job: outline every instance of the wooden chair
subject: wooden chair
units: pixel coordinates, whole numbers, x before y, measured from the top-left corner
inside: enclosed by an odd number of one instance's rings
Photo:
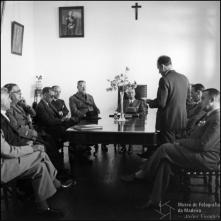
[[[184,197],[188,197],[189,192],[193,192],[190,187],[191,186],[195,186],[198,184],[191,184],[191,178],[194,178],[203,179],[203,184],[200,184],[207,187],[208,191],[207,193],[214,195],[215,199],[216,202],[220,202],[219,187],[220,189],[220,163],[216,170],[209,170],[189,169],[179,169],[178,171],[179,181],[181,185],[181,189],[184,193]],[[215,187],[213,192],[213,184],[212,186],[213,176],[215,179]],[[204,193],[206,192],[202,192],[196,191],[200,193]]]

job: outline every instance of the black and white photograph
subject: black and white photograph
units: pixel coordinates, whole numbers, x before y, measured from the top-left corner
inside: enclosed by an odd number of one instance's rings
[[[14,21],[12,23],[12,27],[11,34],[12,32],[11,41],[11,51],[13,54],[22,55],[23,36],[24,32],[24,27],[23,25],[18,23]]]
[[[59,10],[59,33],[60,37],[84,37],[84,10],[83,6],[79,6],[81,7],[60,7]]]
[[[159,220],[220,220],[220,1],[211,1],[1,1],[1,220]]]

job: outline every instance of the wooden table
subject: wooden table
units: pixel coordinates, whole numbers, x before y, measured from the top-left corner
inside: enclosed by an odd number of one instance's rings
[[[66,136],[67,140],[73,143],[78,144],[137,144],[156,145],[157,143],[159,133],[155,131],[156,110],[151,109],[145,118],[132,118],[128,119],[124,122],[119,122],[115,121],[113,117],[109,117],[109,114],[105,115],[102,115],[100,120],[90,121],[91,122],[85,121],[80,122],[81,125],[88,124],[96,124],[102,126],[102,129],[84,130],[77,130],[72,127],[66,130]]]

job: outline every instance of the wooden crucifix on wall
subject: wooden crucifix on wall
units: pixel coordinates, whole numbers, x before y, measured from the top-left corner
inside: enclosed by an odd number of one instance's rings
[[[138,18],[138,8],[140,8],[143,6],[139,5],[137,4],[139,3],[134,3],[136,4],[130,7],[135,9],[135,20],[139,19]]]

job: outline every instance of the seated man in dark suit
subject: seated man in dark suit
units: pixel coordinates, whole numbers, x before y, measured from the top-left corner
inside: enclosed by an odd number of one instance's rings
[[[52,99],[54,91],[49,87],[45,87],[42,91],[43,96],[41,100],[38,104],[36,110],[36,121],[39,128],[43,129],[46,133],[50,134],[55,142],[56,143],[57,151],[62,148],[63,148],[63,142],[65,142],[65,131],[67,128],[72,126],[76,124],[77,122],[76,118],[72,118],[70,119],[66,117],[64,117],[61,119],[56,108],[51,104]]]
[[[45,145],[47,154],[48,154],[53,164],[56,168],[58,171],[58,176],[64,176],[65,172],[63,171],[65,171],[63,167],[63,161],[58,151],[58,146],[56,149],[56,143],[50,135],[41,130],[38,130],[39,128],[36,130],[32,124],[32,122],[29,117],[29,116],[25,110],[28,109],[32,109],[27,107],[28,106],[23,103],[25,102],[21,102],[21,91],[17,84],[8,84],[4,86],[8,89],[9,95],[11,99],[11,104],[10,108],[6,113],[10,121],[10,123],[18,132],[20,136],[30,139],[34,141]]]
[[[135,89],[131,88],[126,92],[127,94],[128,99],[124,99],[123,103],[123,107],[124,113],[133,114],[137,114],[141,117],[146,115],[147,113],[147,109],[146,109],[144,101],[135,99],[135,95],[136,95]],[[121,112],[121,109],[120,104],[117,109],[118,112]]]
[[[144,101],[135,99],[135,95],[136,95],[135,89],[131,88],[130,87],[126,93],[127,95],[127,99],[124,99],[123,104],[123,110],[125,114],[129,114],[136,115],[140,117],[145,117],[147,113],[147,107],[146,109]],[[122,147],[120,151],[121,152],[125,152],[126,150],[126,145],[121,145]],[[122,106],[118,105],[117,112],[121,112],[121,107]],[[129,145],[128,153],[129,152],[131,151],[131,145]]]
[[[72,118],[73,117],[77,117],[81,119],[82,120],[90,120],[95,118],[95,120],[100,112],[100,111],[97,107],[91,94],[86,93],[86,82],[82,80],[81,80],[77,82],[77,86],[78,92],[70,97],[69,100],[69,104]],[[90,164],[93,162],[89,159],[88,152],[90,155],[90,147],[89,147],[85,145],[76,145],[72,144],[73,150],[80,158],[82,162],[88,163]]]
[[[58,111],[60,118],[65,117],[68,115],[69,111],[66,106],[64,100],[63,100],[59,98],[60,96],[61,90],[59,86],[55,85],[56,86],[52,86],[52,90],[54,91],[54,96],[52,102],[51,102],[53,105]]]
[[[77,121],[77,117],[76,119],[75,117],[76,121],[72,117],[71,119],[67,118],[62,118],[61,120],[57,110],[51,103],[51,102],[53,98],[53,91],[51,87],[44,87],[42,91],[43,96],[41,100],[38,104],[36,109],[37,119],[37,124],[41,127],[47,132],[53,136],[56,140],[65,138],[64,137],[65,131],[68,127],[73,126]]]
[[[199,169],[212,170],[217,169],[220,161],[220,92],[215,89],[211,88],[203,91],[202,100],[202,108],[208,113],[204,118],[190,135],[189,137],[177,140],[173,143],[166,143],[161,145],[145,163],[142,169],[138,171],[134,174],[122,177],[122,180],[129,183],[135,179],[140,179],[149,178],[150,182],[153,181],[153,189],[148,201],[142,208],[155,206],[164,199],[164,194],[165,194],[170,181],[170,177],[172,174],[172,168],[177,166],[186,169]]]
[[[53,209],[50,209],[48,205],[46,200],[50,197],[55,193],[57,188],[61,187],[65,188],[71,185],[70,183],[65,185],[61,184],[56,178],[57,171],[54,167],[47,155],[44,151],[44,146],[40,144],[34,144],[30,139],[20,136],[13,126],[11,126],[10,121],[6,114],[6,112],[10,107],[11,100],[10,100],[8,92],[6,88],[1,88],[1,182],[6,183],[18,177],[23,178],[27,177],[31,180],[38,210],[42,215],[62,215],[61,212]]]

